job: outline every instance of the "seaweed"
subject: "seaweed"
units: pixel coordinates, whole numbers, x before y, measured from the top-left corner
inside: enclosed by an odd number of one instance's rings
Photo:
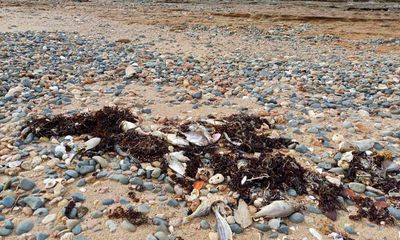
[[[144,214],[136,211],[132,208],[130,208],[124,209],[123,207],[119,206],[114,209],[109,210],[107,214],[108,218],[117,219],[125,218],[127,220],[131,223],[135,225],[141,225],[147,223],[148,219]]]

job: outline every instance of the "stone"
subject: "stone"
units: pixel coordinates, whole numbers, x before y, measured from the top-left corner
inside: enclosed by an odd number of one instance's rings
[[[136,226],[129,222],[130,221],[125,220],[123,221],[122,221],[121,225],[122,229],[123,229],[129,232],[135,232],[136,230]]]
[[[43,233],[37,233],[36,236],[36,240],[45,240],[49,238],[49,234]]]
[[[38,197],[29,196],[24,198],[23,197],[23,202],[25,202],[28,206],[34,210],[35,210],[42,207],[43,205],[44,207],[44,200],[42,198]]]
[[[257,223],[253,226],[258,230],[264,232],[270,231],[271,229],[269,225],[267,224],[261,223]]]
[[[115,221],[111,220],[107,220],[105,223],[108,228],[111,233],[112,231],[112,233],[116,231],[117,227],[117,223],[116,225]]]
[[[137,206],[137,210],[138,212],[146,214],[150,212],[150,206],[146,204],[141,204]]]
[[[77,219],[67,219],[65,225],[66,223],[66,227],[70,230],[71,230],[81,222],[81,220]]]
[[[69,170],[65,171],[65,174],[69,176],[69,177],[76,178],[80,175],[79,174],[77,171],[73,170]]]
[[[348,225],[344,227],[344,230],[348,233],[352,235],[357,235],[357,233],[353,227],[349,225]]]
[[[106,206],[111,205],[114,203],[114,200],[110,198],[105,198],[107,199],[103,199],[102,202],[103,205],[108,205]]]
[[[23,190],[28,191],[32,190],[36,185],[32,180],[25,178],[23,178],[20,182],[19,186],[23,189]]]
[[[1,204],[5,206],[6,208],[10,208],[14,205],[15,201],[15,198],[11,196],[6,196],[1,202]]]
[[[72,194],[72,199],[76,202],[84,202],[86,199],[84,195],[80,192],[74,192],[76,193]]]
[[[92,218],[99,218],[103,216],[103,212],[96,210],[92,212],[91,215]]]
[[[173,207],[177,207],[179,204],[179,202],[175,199],[170,199],[169,201],[168,199],[167,205]]]
[[[9,236],[13,231],[13,229],[8,229],[4,227],[1,227],[0,230],[0,236]]]
[[[239,234],[243,232],[243,229],[239,224],[235,223],[234,224],[230,224],[230,227],[233,233]]]
[[[169,240],[168,234],[164,232],[160,231],[157,232],[153,235],[159,240]]]
[[[289,216],[289,220],[294,223],[300,223],[304,222],[304,215],[298,212],[296,212]]]
[[[302,144],[298,144],[295,148],[296,151],[300,153],[306,153],[310,151],[306,146]]]
[[[42,221],[43,224],[47,224],[55,221],[57,217],[57,215],[55,214],[50,214],[46,216],[45,216]]]
[[[95,166],[89,165],[86,165],[79,167],[78,172],[82,175],[86,175],[84,174],[90,173],[95,171]]]
[[[24,234],[22,233],[27,233],[33,229],[34,225],[33,221],[29,220],[26,220],[17,225],[16,230],[16,234],[19,235]]]
[[[207,220],[204,219],[200,221],[200,225],[201,229],[208,230],[206,229],[210,229],[210,225]]]
[[[33,216],[44,217],[49,214],[47,213],[49,212],[47,208],[40,208],[36,209],[33,213]]]
[[[395,219],[400,220],[400,210],[399,208],[389,207],[386,209],[388,210],[390,215],[394,217]]]
[[[355,182],[352,182],[348,184],[349,186],[349,188],[358,193],[362,193],[365,192],[366,186],[364,184]]]

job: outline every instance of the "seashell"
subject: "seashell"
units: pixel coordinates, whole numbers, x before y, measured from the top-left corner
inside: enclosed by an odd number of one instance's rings
[[[218,207],[214,206],[212,209],[215,215],[216,219],[217,230],[219,237],[219,239],[228,240],[233,240],[233,234],[231,229],[228,223],[224,217],[220,214]]]
[[[224,180],[224,176],[221,174],[216,174],[209,179],[209,183],[212,184],[216,185],[222,183]]]
[[[126,122],[125,120],[121,122],[120,126],[124,133],[125,132],[126,132],[131,129],[135,129],[138,128],[138,125],[135,124],[131,122],[127,121]]]
[[[237,223],[243,228],[245,228],[249,227],[252,223],[253,222],[250,213],[248,206],[244,200],[240,199],[239,200],[238,207],[234,212],[234,218]]]
[[[351,151],[347,152],[345,152],[342,156],[340,160],[348,162],[351,162],[353,159],[353,155]]]
[[[268,205],[261,208],[254,216],[255,218],[264,217],[271,218],[286,217],[292,214],[295,210],[295,208],[289,202],[282,200],[276,200],[278,201],[274,201]]]
[[[167,134],[166,137],[166,141],[173,145],[180,146],[189,146],[189,142],[186,140],[177,136],[174,134]]]
[[[55,187],[58,182],[56,179],[48,178],[46,180],[45,178],[43,182],[44,184],[46,189],[49,189]]]
[[[196,179],[200,179],[206,181],[207,181],[211,178],[210,177],[214,175],[214,170],[211,168],[199,168],[197,172],[195,177]]]
[[[73,240],[75,235],[71,232],[67,232],[61,236],[60,240]]]
[[[183,221],[184,224],[189,222],[191,220],[198,217],[206,216],[209,214],[211,207],[212,201],[211,201],[208,199],[204,199],[194,212],[190,215],[184,218]]]
[[[101,140],[101,138],[95,137],[96,138],[92,138],[87,141],[84,143],[85,147],[85,149],[86,151],[94,148],[99,145],[99,144]]]
[[[321,234],[316,230],[313,228],[309,228],[309,231],[313,237],[314,236],[317,240],[323,240],[323,238]]]
[[[340,186],[341,184],[341,180],[338,178],[333,177],[329,176],[326,176],[327,181],[337,186]]]
[[[187,162],[191,160],[188,157],[184,156],[184,151],[180,151],[178,152],[173,152],[168,154],[171,159],[177,160],[181,162]]]
[[[177,173],[183,176],[185,176],[186,166],[187,166],[186,163],[183,163],[177,160],[170,160],[168,161],[169,165],[168,164],[169,168],[170,168]]]

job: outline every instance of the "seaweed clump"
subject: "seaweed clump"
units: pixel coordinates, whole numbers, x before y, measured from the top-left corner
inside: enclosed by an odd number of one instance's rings
[[[132,208],[129,208],[125,209],[120,206],[119,206],[114,209],[110,210],[109,211],[107,214],[108,218],[119,219],[124,218],[134,225],[140,225],[144,224],[148,222],[148,218],[142,213],[136,211]]]

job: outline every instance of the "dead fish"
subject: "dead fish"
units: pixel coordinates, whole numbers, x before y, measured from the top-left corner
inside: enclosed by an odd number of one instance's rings
[[[182,146],[189,146],[189,142],[186,140],[180,137],[179,137],[175,134],[166,134],[165,137],[166,141],[173,145]]]
[[[85,151],[87,151],[94,148],[98,145],[99,145],[99,144],[101,140],[101,138],[95,137],[96,138],[92,138],[87,141],[84,143],[85,147]]]
[[[274,201],[270,204],[261,208],[254,216],[256,218],[262,217],[273,218],[282,217],[286,217],[292,214],[295,210],[295,208],[289,202],[282,200],[276,200],[278,201]]]
[[[216,218],[217,230],[219,237],[220,240],[233,240],[233,234],[231,229],[228,223],[224,217],[220,214],[219,209],[218,207],[214,205],[212,208]]]
[[[238,204],[238,208],[234,211],[234,218],[237,223],[240,224],[241,227],[245,228],[249,227],[252,223],[253,222],[252,220],[248,206],[244,200],[242,199],[240,199]]]
[[[198,217],[207,216],[210,212],[212,202],[208,199],[204,199],[194,212],[190,215],[186,217],[183,218],[183,222],[184,224],[189,222],[193,219]]]

